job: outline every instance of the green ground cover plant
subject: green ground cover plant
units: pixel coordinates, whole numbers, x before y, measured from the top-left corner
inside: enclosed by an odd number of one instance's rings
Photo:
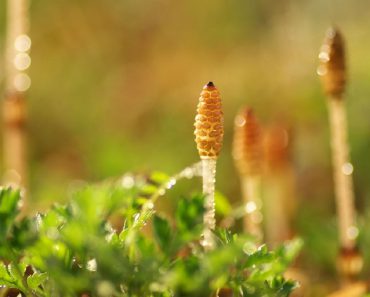
[[[216,296],[219,288],[226,288],[232,296],[288,296],[297,285],[294,281],[284,279],[283,273],[296,255],[301,245],[301,241],[297,240],[289,242],[270,252],[265,245],[257,246],[250,236],[234,234],[229,230],[220,228],[215,230],[216,244],[214,249],[206,252],[200,242],[203,226],[203,195],[196,195],[180,198],[172,220],[155,210],[154,202],[173,181],[168,175],[156,173],[149,177],[127,175],[121,179],[92,185],[81,185],[71,193],[70,201],[64,205],[55,205],[44,213],[17,219],[21,195],[19,191],[8,188],[0,189],[0,284],[3,288],[2,295],[9,294],[9,288],[23,296],[141,296]]]

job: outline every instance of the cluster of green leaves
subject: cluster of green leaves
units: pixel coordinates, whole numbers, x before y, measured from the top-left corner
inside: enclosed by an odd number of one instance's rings
[[[219,288],[227,288],[236,296],[288,296],[296,284],[283,278],[282,274],[297,253],[300,245],[300,241],[293,241],[271,252],[264,246],[257,247],[251,238],[234,234],[227,230],[221,229],[215,231],[216,248],[206,253],[199,242],[203,228],[203,197],[199,195],[188,199],[180,199],[172,220],[155,212],[149,195],[164,185],[134,180],[83,186],[73,193],[70,202],[66,205],[56,205],[43,214],[17,220],[20,192],[9,188],[0,190],[0,285],[4,287],[2,295],[6,296],[6,288],[13,288],[28,296],[129,296],[133,297],[206,296],[214,296]]]

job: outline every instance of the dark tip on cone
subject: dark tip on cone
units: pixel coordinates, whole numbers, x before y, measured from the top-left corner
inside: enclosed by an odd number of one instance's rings
[[[211,91],[216,90],[216,88],[214,84],[212,83],[214,82],[209,81],[211,82],[209,82],[205,85],[204,85],[203,89],[206,90]]]

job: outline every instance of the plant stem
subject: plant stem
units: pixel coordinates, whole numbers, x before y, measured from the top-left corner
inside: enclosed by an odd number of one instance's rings
[[[201,162],[197,162],[197,163],[191,165],[187,167],[181,171],[171,176],[168,180],[168,181],[159,186],[157,190],[148,200],[146,204],[154,205],[158,198],[162,196],[170,189],[180,180],[185,179],[190,179],[196,176],[202,176],[202,170],[203,166]]]
[[[212,249],[214,246],[214,241],[212,232],[215,228],[216,224],[215,213],[215,186],[216,166],[217,160],[212,158],[213,159],[202,159],[203,183],[203,193],[205,197],[204,204],[205,209],[204,218],[204,236],[203,245],[206,250]]]
[[[352,174],[353,168],[349,160],[349,149],[347,139],[347,120],[345,110],[344,100],[341,98],[329,98],[328,103],[331,137],[332,158],[333,164],[336,200],[338,216],[339,232],[339,236],[341,247],[347,249],[352,249],[356,246],[357,229],[355,221],[355,215],[354,198]]]
[[[291,149],[289,129],[282,123],[276,123],[266,130],[264,144],[266,163],[264,195],[264,203],[266,232],[265,234],[267,243],[274,247],[291,238],[293,233],[292,227],[292,223],[296,214],[296,207],[297,202],[295,192],[295,182],[294,178],[295,174],[291,162],[290,153]]]
[[[17,55],[21,52],[26,52],[30,49],[24,42],[28,42],[30,37],[26,36],[29,26],[28,10],[29,4],[29,0],[7,0],[7,23],[5,56],[6,68],[6,89],[7,93],[12,92],[15,88],[14,80],[20,71],[16,66],[15,59]],[[22,38],[28,38],[28,40],[22,42]]]
[[[260,243],[263,239],[262,217],[261,210],[262,201],[261,198],[261,177],[258,175],[245,175],[241,177],[242,190],[244,205],[246,214],[243,219],[244,230],[250,233],[256,237]]]
[[[4,165],[5,174],[4,175],[4,184],[23,188],[26,184],[26,149],[25,130],[26,114],[25,97],[24,92],[28,89],[30,82],[25,70],[29,67],[30,62],[30,58],[28,54],[31,44],[30,38],[27,35],[29,25],[28,12],[29,0],[7,0],[7,29],[6,52],[6,97],[3,104],[3,116],[4,128],[3,132],[4,136],[3,143]],[[22,211],[26,208],[23,194],[23,204]]]
[[[264,220],[266,228],[266,241],[270,246],[274,247],[291,238],[293,233],[291,226],[295,212],[295,207],[296,201],[293,192],[293,180],[292,174],[285,169],[281,171],[271,172],[266,173],[266,181],[264,191],[264,211],[266,219]]]
[[[4,132],[3,130],[4,146],[3,150],[4,158],[4,165],[5,169],[4,180],[5,185],[18,186],[25,186],[26,165],[25,124],[25,102],[23,96],[16,94],[16,95],[7,97],[3,103],[3,112]]]

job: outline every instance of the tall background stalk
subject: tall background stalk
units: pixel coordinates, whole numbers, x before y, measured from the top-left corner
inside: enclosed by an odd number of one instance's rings
[[[339,234],[340,248],[341,248],[338,263],[339,270],[345,282],[349,280],[356,279],[362,268],[362,261],[356,246],[356,242],[358,231],[356,220],[355,201],[352,176],[353,170],[349,155],[349,146],[347,132],[347,123],[346,110],[344,98],[346,83],[346,73],[344,39],[338,30],[334,28],[330,28],[327,33],[324,43],[319,54],[320,64],[318,70],[318,74],[320,75],[327,98],[331,136],[332,162],[333,162],[334,178]]]
[[[29,27],[29,0],[7,0],[7,21],[5,62],[6,68],[5,79],[6,83],[5,98],[3,104],[3,120],[4,124],[3,133],[4,171],[3,181],[5,185],[19,186],[23,188],[27,183],[26,146],[26,130],[25,132],[26,120],[25,91],[30,87],[30,79],[26,72],[30,65],[31,61],[29,54],[31,44],[31,40],[28,35]],[[23,208],[25,209],[25,202],[23,199]]]
[[[279,122],[272,125],[265,129],[264,138],[265,166],[263,198],[265,205],[264,210],[265,214],[266,236],[266,241],[272,246],[278,245],[294,236],[293,227],[296,214],[298,200],[295,191],[295,173],[291,161],[291,133],[287,126],[283,123]]]
[[[260,126],[251,108],[245,108],[240,111],[235,120],[233,151],[233,156],[236,168],[237,168],[239,173],[245,213],[243,220],[244,231],[245,231],[253,235],[260,241],[262,241],[263,237],[262,215],[261,210],[262,206],[261,193],[261,178],[262,138]]]

